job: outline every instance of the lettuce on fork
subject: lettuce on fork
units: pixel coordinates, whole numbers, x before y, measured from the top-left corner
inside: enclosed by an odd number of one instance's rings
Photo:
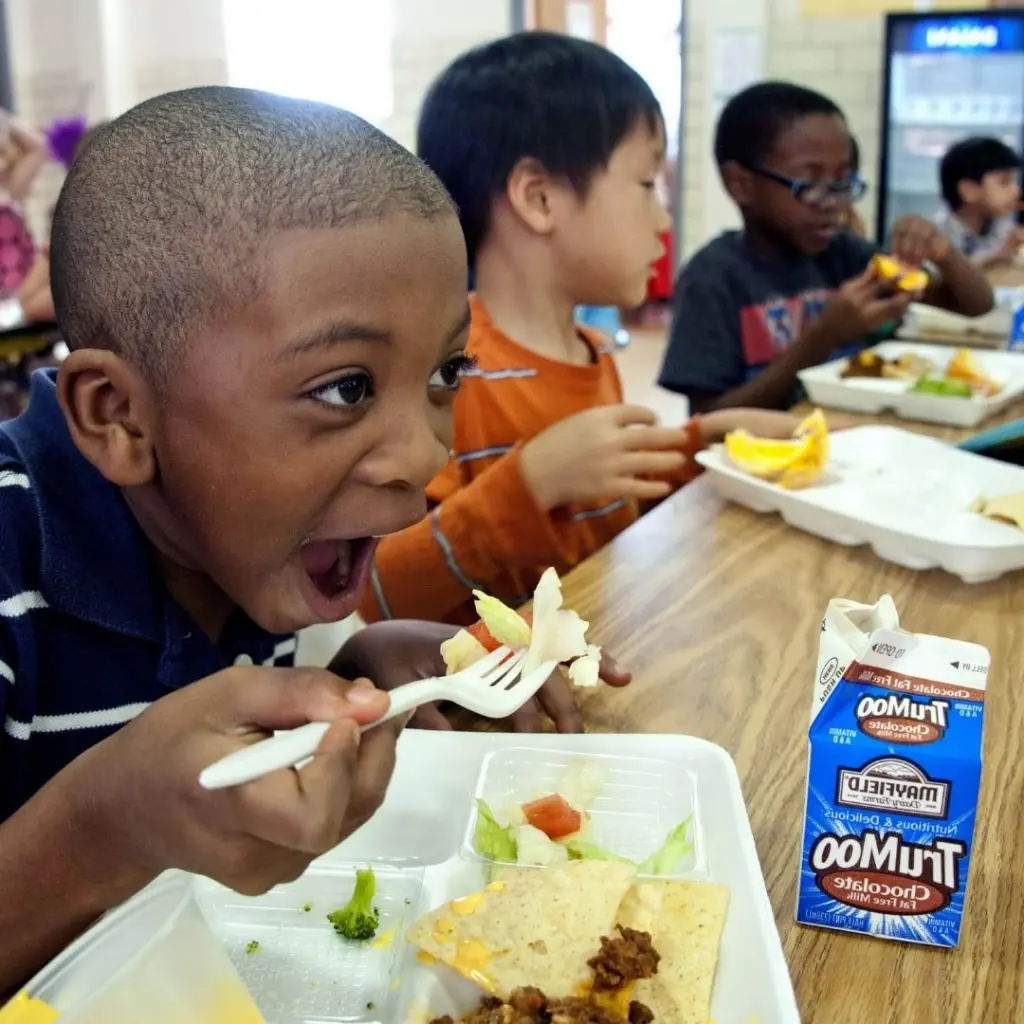
[[[523,671],[526,675],[545,661],[557,661],[573,684],[580,687],[595,687],[599,678],[600,648],[587,642],[586,633],[590,624],[573,611],[562,608],[561,582],[554,568],[549,568],[542,575],[534,592],[532,626],[521,614],[494,597],[474,590],[476,610],[490,640],[497,646],[506,645],[514,650],[528,649]],[[440,646],[448,674],[452,674],[470,666],[485,655],[490,648],[472,633],[479,631],[474,627],[462,630]]]

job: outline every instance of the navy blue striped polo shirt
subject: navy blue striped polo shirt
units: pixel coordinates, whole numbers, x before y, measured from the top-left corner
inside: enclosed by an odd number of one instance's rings
[[[229,621],[218,644],[209,639],[167,591],[156,568],[151,549],[117,487],[108,482],[76,449],[57,401],[54,371],[39,371],[33,376],[30,407],[20,418],[0,424],[0,721],[0,822],[6,818],[75,757],[110,734],[164,694],[239,662],[274,665],[293,664],[296,638],[267,633],[239,611]]]

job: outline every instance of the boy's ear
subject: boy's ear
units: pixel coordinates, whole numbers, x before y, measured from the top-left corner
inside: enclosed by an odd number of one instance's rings
[[[962,179],[957,184],[957,191],[962,204],[974,204],[980,202],[984,193],[983,184],[969,179]]]
[[[506,186],[506,198],[514,213],[536,234],[548,234],[554,229],[552,194],[554,183],[551,176],[539,161],[534,158],[523,158],[511,169]]]
[[[58,398],[72,437],[78,449],[109,481],[121,487],[139,486],[151,482],[156,474],[156,460],[152,442],[153,421],[151,391],[141,375],[122,358],[110,350],[84,349],[70,352],[58,372],[57,383]]]
[[[753,180],[754,176],[745,168],[735,161],[730,160],[723,164],[720,172],[724,187],[729,195],[737,205],[742,207],[750,205],[752,198]]]

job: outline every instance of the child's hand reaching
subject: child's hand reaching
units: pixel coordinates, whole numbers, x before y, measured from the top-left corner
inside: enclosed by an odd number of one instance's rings
[[[737,408],[717,411],[702,415],[699,421],[704,442],[709,445],[720,441],[733,430],[744,430],[756,437],[776,439],[790,439],[804,419],[805,415],[751,408]],[[828,423],[830,431],[845,430],[855,425],[855,421],[847,417],[829,414]]]
[[[521,453],[521,472],[538,505],[545,511],[567,504],[622,498],[652,501],[667,496],[673,488],[667,482],[643,478],[667,475],[679,469],[686,460],[682,452],[683,436],[679,429],[657,426],[657,416],[646,407],[622,404],[596,407],[574,415],[551,426],[525,445]]]
[[[901,319],[915,296],[907,292],[893,293],[877,276],[870,263],[862,273],[842,284],[830,297],[820,315],[808,328],[808,338],[823,358],[838,346],[871,335],[889,322]]]
[[[332,663],[331,669],[343,675],[367,676],[379,689],[390,690],[413,680],[444,675],[446,670],[440,651],[441,644],[456,633],[459,627],[428,622],[395,620],[371,625],[355,634],[344,646]],[[538,693],[536,698],[511,716],[509,722],[516,732],[535,732],[541,729],[540,710],[548,714],[561,734],[582,732],[582,721],[573,691],[557,670]],[[436,704],[419,707],[411,721],[411,725],[426,729],[451,730],[452,725]],[[607,685],[624,686],[630,682],[632,676],[620,670],[612,659],[606,656],[602,659],[600,677]]]
[[[729,432],[742,429],[757,437],[777,439],[786,439],[791,437],[803,419],[795,414],[767,410],[738,408],[721,410],[702,415],[699,420],[702,434],[705,444],[712,444],[721,441]]]
[[[918,215],[910,215],[900,218],[894,225],[891,238],[890,249],[892,255],[907,265],[914,267],[920,266],[926,259],[940,266],[950,254],[952,247],[951,242],[934,223]]]

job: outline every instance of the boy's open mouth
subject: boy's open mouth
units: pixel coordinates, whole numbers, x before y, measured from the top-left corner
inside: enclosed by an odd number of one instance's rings
[[[327,599],[335,599],[347,593],[353,585],[361,583],[375,544],[373,537],[363,538],[311,541],[303,545],[300,552],[303,567],[320,594]]]

